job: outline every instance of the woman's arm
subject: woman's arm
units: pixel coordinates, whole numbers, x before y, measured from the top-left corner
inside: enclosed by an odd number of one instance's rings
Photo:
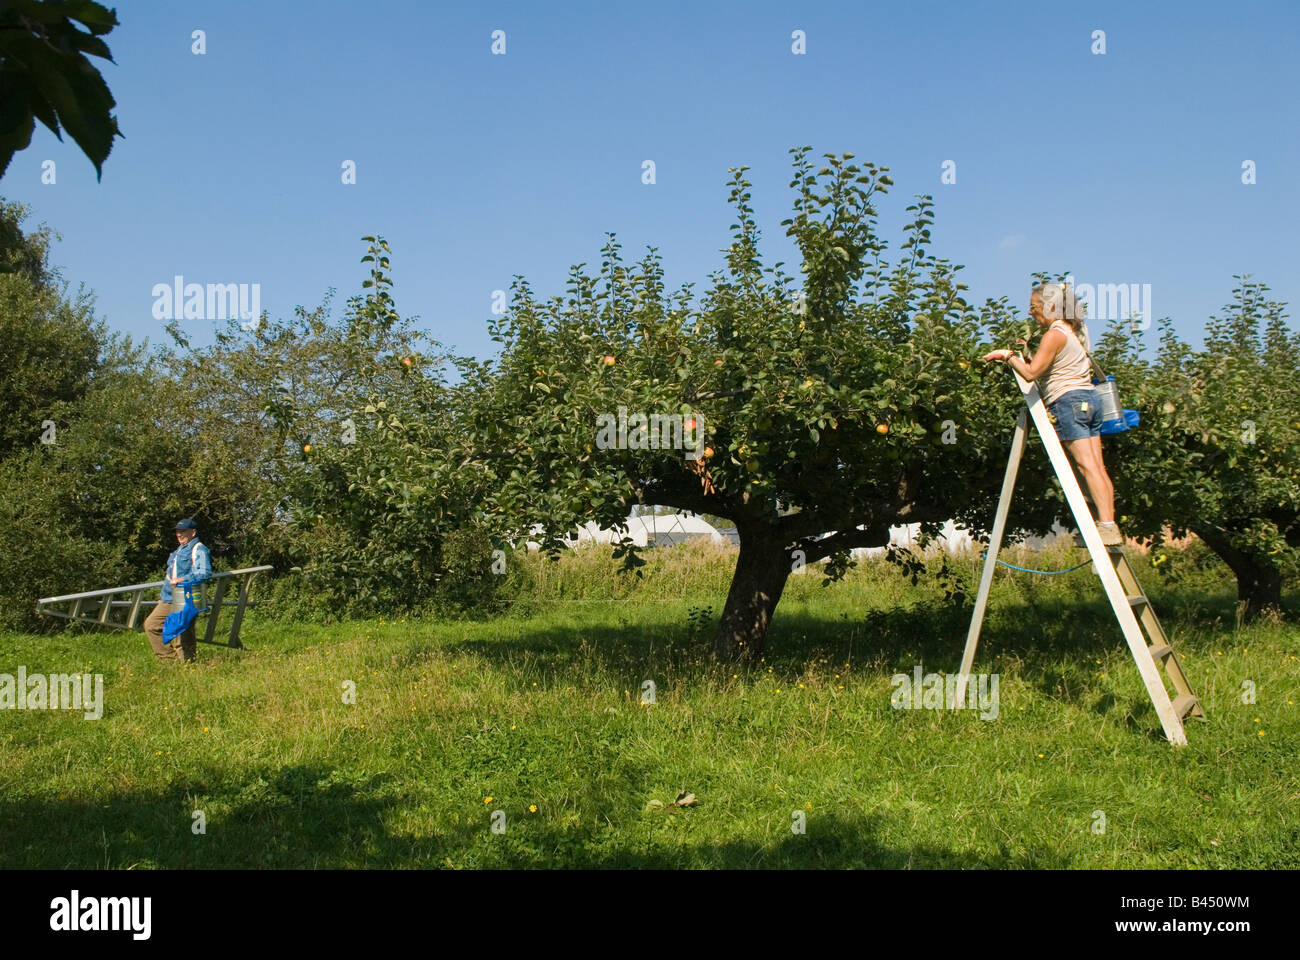
[[[1026,362],[1010,350],[993,351],[984,357],[984,361],[997,360],[1005,360],[1025,379],[1032,382],[1040,378],[1051,365],[1065,343],[1065,335],[1061,330],[1051,329],[1045,334],[1037,352],[1031,361]]]

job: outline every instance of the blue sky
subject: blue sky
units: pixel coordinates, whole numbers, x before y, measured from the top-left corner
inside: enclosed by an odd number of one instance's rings
[[[361,288],[362,234],[380,232],[392,243],[396,302],[435,338],[468,354],[488,355],[491,294],[522,273],[540,295],[562,292],[570,263],[598,264],[604,231],[616,232],[629,259],[653,243],[664,257],[669,286],[706,279],[728,241],[727,169],[748,164],[767,261],[794,260],[779,222],[789,213],[789,148],[803,144],[889,166],[897,185],[881,205],[883,233],[894,242],[913,193],[935,195],[934,252],[965,265],[972,296],[1025,297],[1033,270],[1071,269],[1080,282],[1151,284],[1153,310],[1197,342],[1205,319],[1229,299],[1235,273],[1250,272],[1290,303],[1300,301],[1297,259],[1300,57],[1300,3],[1273,3],[656,3],[446,4],[427,2],[149,2],[118,3],[119,28],[108,38],[118,65],[104,64],[123,132],[97,183],[89,160],[42,129],[0,182],[0,193],[34,208],[28,227],[43,221],[64,235],[53,256],[67,279],[88,285],[109,325],[138,337],[166,339],[152,313],[154,284],[172,281],[260,283],[262,306],[280,317],[338,288],[338,303]],[[491,55],[491,32],[506,31],[506,55]],[[57,162],[57,184],[41,184],[41,162]],[[1241,184],[1242,160],[1255,161],[1257,184]],[[357,164],[356,185],[339,182],[345,159]],[[790,52],[795,29],[806,31],[806,55]],[[191,53],[194,29],[206,31],[206,54]],[[941,184],[941,164],[956,163],[956,184]],[[1097,29],[1106,31],[1106,55],[1090,52]],[[646,159],[656,162],[656,184],[640,182]],[[187,324],[208,340],[211,323]]]

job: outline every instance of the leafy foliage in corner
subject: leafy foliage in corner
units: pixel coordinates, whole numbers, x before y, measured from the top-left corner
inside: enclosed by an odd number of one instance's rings
[[[116,11],[91,0],[3,0],[0,4],[0,177],[5,173],[15,153],[29,146],[37,119],[60,139],[65,129],[95,167],[99,179],[115,138],[122,136],[113,109],[116,104],[106,83],[88,55],[113,62],[111,52],[102,38],[118,25]]]

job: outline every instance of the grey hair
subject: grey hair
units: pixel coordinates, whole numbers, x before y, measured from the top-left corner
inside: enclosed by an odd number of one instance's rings
[[[1037,294],[1043,298],[1045,310],[1049,315],[1067,322],[1077,335],[1083,332],[1085,320],[1085,305],[1077,300],[1073,286],[1069,283],[1049,282],[1038,283],[1031,289],[1031,296]]]

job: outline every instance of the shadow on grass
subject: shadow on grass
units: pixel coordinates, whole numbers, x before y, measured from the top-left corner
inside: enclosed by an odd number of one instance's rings
[[[765,667],[798,673],[815,660],[863,665],[888,673],[909,672],[919,663],[928,672],[953,672],[959,667],[973,607],[930,601],[907,607],[865,611],[862,615],[819,615],[804,608],[777,612],[767,639]],[[619,676],[641,676],[649,668],[689,671],[711,664],[711,635],[718,613],[703,631],[691,621],[637,625],[605,612],[571,629],[547,624],[526,625],[519,636],[470,640],[437,645],[448,652],[479,657],[494,664],[529,663],[546,675],[558,676],[585,662]],[[1061,674],[1049,664],[1064,659],[1075,659],[1128,649],[1110,606],[1102,595],[1071,600],[1056,598],[990,610],[982,629],[977,661],[987,663],[995,654],[1022,659],[1033,680],[1047,692],[1056,696]],[[1231,633],[1231,622],[1205,628]],[[407,659],[413,662],[424,643],[419,642]]]
[[[163,791],[114,794],[103,803],[31,798],[0,799],[0,849],[6,850],[3,866],[10,868],[369,868],[588,868],[680,869],[687,868],[980,868],[1009,869],[1070,867],[1070,858],[1048,848],[980,855],[927,845],[904,849],[886,846],[877,839],[884,819],[810,814],[805,834],[769,841],[690,842],[681,831],[703,826],[713,814],[709,807],[626,814],[617,830],[606,819],[599,827],[561,826],[543,818],[517,814],[502,834],[490,831],[489,811],[475,811],[471,818],[445,810],[443,820],[457,820],[456,828],[430,836],[402,836],[388,827],[410,801],[390,777],[355,777],[334,766],[294,766],[244,773],[241,779],[214,772]],[[206,834],[191,832],[195,805],[210,810]],[[639,793],[624,783],[618,791],[624,800]]]
[[[1099,589],[1093,596],[1034,598],[990,612],[982,630],[975,671],[997,670],[995,655],[1018,662],[1015,669],[1025,681],[1050,699],[1102,714],[1120,710],[1120,723],[1133,734],[1163,739],[1151,703],[1144,697],[1101,696],[1079,682],[1072,665],[1083,668],[1095,658],[1117,654],[1128,659],[1129,649],[1109,604]],[[711,623],[702,631],[697,620],[636,626],[606,613],[572,629],[540,624],[517,636],[455,642],[442,648],[457,655],[477,657],[494,667],[524,666],[541,684],[561,683],[571,674],[591,671],[614,687],[633,689],[646,677],[669,677],[679,681],[728,677],[737,667],[714,662],[711,656]],[[747,667],[765,672],[768,667],[787,677],[796,676],[813,664],[834,668],[843,663],[881,675],[910,674],[919,664],[926,673],[958,671],[973,607],[930,600],[911,607],[866,611],[861,615],[820,615],[806,606],[777,613],[769,635],[764,663]],[[1222,637],[1233,633],[1232,619],[1203,627]],[[1233,607],[1226,595],[1217,601],[1228,612]],[[1200,595],[1200,609],[1217,598]]]

